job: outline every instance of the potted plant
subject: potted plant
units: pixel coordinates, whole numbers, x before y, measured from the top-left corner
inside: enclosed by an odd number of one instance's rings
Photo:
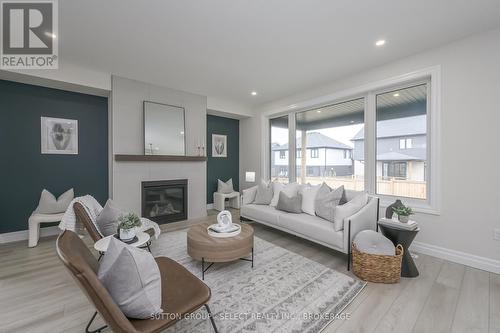
[[[409,220],[409,216],[414,214],[414,213],[411,207],[405,206],[404,205],[399,207],[394,207],[393,210],[398,216],[398,220],[403,223],[407,223]]]
[[[139,217],[133,213],[129,213],[124,215],[123,215],[118,219],[119,237],[121,240],[128,241],[133,239],[136,235],[136,227],[141,226],[141,222]]]

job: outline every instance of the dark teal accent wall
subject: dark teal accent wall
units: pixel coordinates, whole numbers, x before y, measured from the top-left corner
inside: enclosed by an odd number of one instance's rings
[[[222,117],[207,115],[207,187],[207,203],[213,203],[213,193],[217,191],[217,180],[220,179],[226,181],[230,178],[232,178],[234,188],[237,192],[239,188],[239,120]],[[212,157],[212,134],[216,134],[227,135],[227,144],[228,154],[227,158],[216,158]]]
[[[37,207],[41,191],[45,188],[57,197],[70,188],[74,188],[76,195],[92,194],[102,205],[108,197],[108,102],[106,98],[0,80],[0,175],[1,179],[0,194],[0,233],[10,232],[28,229],[27,221],[33,210]],[[78,119],[79,149],[78,155],[63,155],[41,154],[40,116],[74,119]]]

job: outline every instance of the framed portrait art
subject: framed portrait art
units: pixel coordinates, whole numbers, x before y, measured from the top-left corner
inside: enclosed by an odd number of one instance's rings
[[[46,117],[41,117],[41,154],[78,154],[78,120]]]

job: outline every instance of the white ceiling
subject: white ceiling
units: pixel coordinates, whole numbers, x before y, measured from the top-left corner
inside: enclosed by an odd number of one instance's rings
[[[473,34],[500,26],[500,0],[416,0],[412,1],[390,0],[368,1],[334,0],[151,0],[147,1],[129,0],[66,0],[59,2],[60,19],[59,36],[61,61],[119,75],[243,104],[250,107],[284,97],[291,94]],[[380,38],[387,39],[387,45],[377,49],[373,43]],[[249,95],[252,90],[258,91],[258,97]]]

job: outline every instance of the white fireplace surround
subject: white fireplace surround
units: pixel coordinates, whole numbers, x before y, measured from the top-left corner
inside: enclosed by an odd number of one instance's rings
[[[141,182],[170,179],[188,179],[188,219],[206,216],[206,161],[146,162],[118,162],[114,160],[114,154],[143,154],[143,101],[147,100],[167,104],[180,106],[185,108],[186,155],[198,155],[196,143],[205,140],[207,100],[205,96],[184,92],[129,79],[113,76],[112,81],[110,124],[110,136],[111,140],[110,153],[110,195],[119,206],[139,214],[141,213]]]

